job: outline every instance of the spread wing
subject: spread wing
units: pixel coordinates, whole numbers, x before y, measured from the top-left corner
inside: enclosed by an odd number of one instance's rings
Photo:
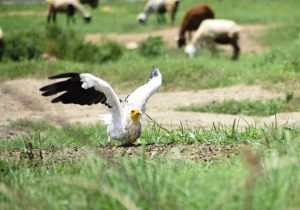
[[[50,96],[54,95],[58,93],[63,93],[50,102],[55,103],[61,102],[65,104],[69,104],[90,105],[99,103],[107,105],[110,109],[112,116],[114,122],[121,122],[122,116],[122,111],[119,98],[109,84],[105,81],[91,74],[85,73],[80,74],[76,73],[65,73],[49,77],[49,79],[55,79],[68,78],[68,79],[45,86],[39,89],[43,92],[42,95],[45,96]]]
[[[159,71],[156,67],[154,67],[146,83],[138,88],[126,98],[126,101],[130,104],[131,104],[137,108],[139,108],[143,111],[141,112],[145,112],[145,106],[148,100],[158,89],[161,85],[162,81],[162,77]]]
[[[61,102],[65,104],[69,104],[90,105],[99,103],[106,104],[108,105],[106,96],[101,92],[95,90],[95,88],[83,89],[82,86],[83,83],[81,81],[80,74],[76,73],[64,73],[62,74],[61,74],[49,77],[49,79],[51,79],[69,78],[69,79],[59,82],[48,85],[41,88],[40,87],[40,91],[44,92],[41,94],[44,96],[49,96],[54,95],[58,93],[65,92],[59,96],[55,98],[50,102],[55,103]]]

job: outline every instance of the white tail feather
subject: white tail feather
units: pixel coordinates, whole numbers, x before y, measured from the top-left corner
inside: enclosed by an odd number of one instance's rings
[[[102,122],[106,125],[110,125],[112,122],[112,118],[111,114],[100,114],[99,117]]]

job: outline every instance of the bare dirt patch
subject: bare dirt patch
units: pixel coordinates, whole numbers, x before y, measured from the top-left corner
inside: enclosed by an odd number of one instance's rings
[[[86,34],[85,39],[87,41],[96,44],[100,44],[105,42],[109,40],[117,42],[124,45],[129,48],[132,46],[137,46],[139,42],[140,42],[152,36],[161,36],[166,44],[171,48],[175,48],[177,47],[175,39],[178,35],[179,27],[170,27],[161,30],[146,32],[148,33],[142,33],[120,34],[113,33],[103,34],[99,33],[93,34]],[[240,40],[241,51],[246,53],[251,52],[258,53],[263,52],[268,48],[257,41],[262,35],[263,31],[276,26],[272,25],[242,25],[242,30]],[[230,46],[222,46],[222,49],[228,51],[232,50]]]
[[[20,161],[21,160],[29,161],[34,163],[47,162],[47,160],[53,160],[61,163],[66,161],[84,157],[89,154],[93,153],[105,159],[110,160],[120,157],[135,157],[144,156],[148,159],[161,158],[167,158],[173,160],[183,160],[188,159],[196,161],[202,161],[209,162],[217,160],[227,160],[232,157],[237,155],[240,153],[241,145],[219,145],[215,144],[211,145],[203,144],[193,144],[189,145],[185,144],[153,144],[149,145],[137,145],[129,147],[116,146],[114,147],[86,147],[74,148],[52,149],[34,149],[30,148],[25,150],[18,150],[6,151],[0,155],[0,159]]]
[[[211,127],[213,123],[219,123],[230,126],[236,119],[241,128],[251,124],[261,125],[275,123],[275,116],[265,117],[256,117],[210,113],[200,113],[175,111],[176,108],[193,104],[206,104],[206,103],[222,101],[226,99],[234,99],[239,100],[248,99],[252,100],[277,98],[284,97],[284,94],[267,90],[259,86],[255,86],[237,85],[232,87],[194,91],[159,92],[150,99],[147,105],[147,113],[156,121],[163,126],[177,128],[182,124],[192,127]],[[26,118],[36,120],[43,120],[51,122],[57,125],[63,125],[76,122],[84,124],[99,123],[99,114],[104,114],[109,111],[102,105],[85,106],[58,104],[54,104],[50,103],[52,97],[43,97],[40,95],[39,88],[50,82],[46,80],[26,79],[17,79],[19,80],[5,81],[0,86],[0,116],[0,127],[7,126],[12,121]],[[283,113],[277,114],[276,119],[278,125],[286,123],[300,123],[300,113]],[[121,98],[126,97],[129,92],[119,94]],[[144,115],[144,124],[151,122]]]

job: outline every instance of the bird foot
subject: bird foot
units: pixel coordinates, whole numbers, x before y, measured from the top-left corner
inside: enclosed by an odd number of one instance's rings
[[[125,143],[120,146],[125,147],[131,147],[135,145],[131,143],[130,143]]]

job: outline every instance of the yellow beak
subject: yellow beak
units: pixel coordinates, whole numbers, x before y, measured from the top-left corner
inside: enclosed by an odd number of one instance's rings
[[[138,123],[139,116],[143,114],[142,113],[139,109],[135,109],[131,110],[131,117],[134,123],[134,124]]]

